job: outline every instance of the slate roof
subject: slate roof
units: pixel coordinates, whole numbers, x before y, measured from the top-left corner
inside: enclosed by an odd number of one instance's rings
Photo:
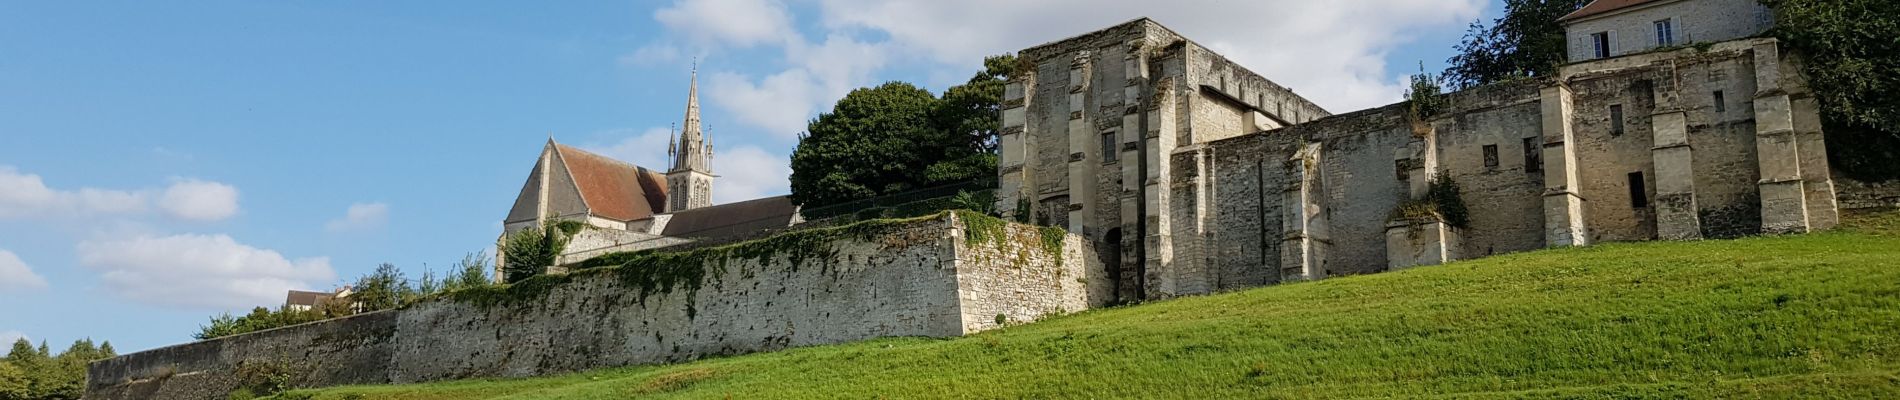
[[[556,143],[556,150],[576,185],[583,199],[593,215],[621,221],[629,221],[647,218],[664,211],[667,197],[665,176],[661,173],[569,146]]]
[[[334,296],[334,293],[291,290],[287,293],[286,305],[292,305],[315,306],[322,302],[329,300]]]
[[[1578,10],[1560,18],[1559,21],[1569,21],[1607,13],[1627,8],[1667,0],[1595,0]]]
[[[744,238],[763,232],[786,229],[799,208],[786,196],[775,196],[739,202],[692,209],[671,214],[662,234],[666,236],[707,239]]]

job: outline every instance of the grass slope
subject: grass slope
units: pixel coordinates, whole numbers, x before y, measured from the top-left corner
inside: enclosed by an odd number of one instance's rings
[[[1339,278],[1096,311],[955,339],[896,338],[708,360],[678,365],[622,368],[542,378],[462,381],[409,385],[348,387],[289,393],[285,398],[382,399],[857,398],[1327,398],[1350,397],[1460,398],[1732,398],[1737,397],[1900,398],[1900,212],[1854,216],[1842,232],[1726,241],[1629,243],[1523,253],[1390,273]]]

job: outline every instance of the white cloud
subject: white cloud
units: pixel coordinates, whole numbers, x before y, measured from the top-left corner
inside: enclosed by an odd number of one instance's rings
[[[165,190],[158,204],[172,216],[183,219],[202,221],[214,221],[226,219],[239,212],[237,188],[222,183],[180,178]]]
[[[13,253],[4,249],[0,249],[0,292],[29,290],[44,289],[48,284],[43,277],[37,274],[22,260]],[[10,343],[10,340],[0,342],[1,343]]]
[[[12,166],[0,166],[0,218],[25,217],[49,218],[139,214],[151,210],[154,206],[176,218],[200,221],[215,221],[231,217],[238,212],[238,190],[233,186],[217,182],[180,178],[174,179],[171,185],[163,190],[118,190],[86,187],[72,190],[58,189],[47,186],[39,175],[20,172]]]
[[[604,132],[598,135],[614,138],[611,144],[592,144],[580,146],[585,150],[654,170],[663,172],[669,167],[667,153],[672,133],[670,129],[665,127],[654,127],[641,131],[630,129],[621,129]]]
[[[59,190],[48,187],[38,175],[20,172],[12,166],[0,166],[0,218],[13,217],[38,217],[133,213],[145,210],[147,194],[141,192],[86,188],[75,190]]]
[[[1145,15],[1275,81],[1288,86],[1334,112],[1344,112],[1399,101],[1403,89],[1392,83],[1383,57],[1395,47],[1406,43],[1411,30],[1434,27],[1459,27],[1478,16],[1484,2],[1480,0],[1369,0],[1348,2],[1284,0],[1237,2],[1159,2],[1135,0],[1062,0],[1044,1],[980,0],[957,2],[926,0],[869,1],[859,0],[819,0],[824,25],[832,29],[866,29],[886,33],[899,48],[914,49],[940,63],[975,68],[983,56],[1012,51],[1092,31]]]
[[[721,44],[743,47],[777,42],[793,35],[791,16],[784,4],[775,0],[680,0],[669,6],[655,11],[652,17],[673,31],[681,33],[706,45]]]
[[[714,164],[714,172],[720,176],[714,180],[713,196],[715,203],[724,203],[754,199],[771,195],[785,194],[789,189],[789,160],[786,156],[772,154],[754,146],[742,146],[715,154]]]
[[[124,298],[147,303],[193,308],[239,310],[255,306],[273,306],[281,303],[287,290],[316,288],[316,284],[326,283],[336,277],[326,257],[288,259],[274,250],[256,248],[237,242],[227,235],[180,234],[167,236],[142,235],[122,238],[101,238],[79,242],[76,249],[81,265],[98,272],[106,290]]]
[[[801,38],[790,39],[784,47],[786,61],[794,67],[756,80],[735,73],[715,73],[707,82],[708,99],[749,126],[763,129],[772,136],[790,140],[804,130],[811,116],[829,109],[830,105],[850,91],[871,84],[874,73],[890,62],[889,44],[864,42],[842,34],[829,34],[822,43],[810,43]]]
[[[330,221],[325,224],[325,229],[330,232],[343,232],[369,230],[382,227],[387,223],[389,208],[386,203],[357,203],[350,205],[342,218]]]

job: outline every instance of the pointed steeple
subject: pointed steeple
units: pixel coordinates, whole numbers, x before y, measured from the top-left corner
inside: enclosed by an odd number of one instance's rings
[[[669,152],[672,156],[672,165],[666,175],[669,184],[667,212],[678,212],[712,205],[710,193],[714,176],[710,169],[711,149],[702,127],[697,92],[697,61],[694,60],[688,100],[683,123],[679,130],[677,138],[669,143]]]
[[[673,150],[676,154],[672,170],[686,170],[709,171],[709,167],[702,151],[703,143],[703,135],[701,127],[699,103],[697,97],[697,68],[695,59],[689,89],[689,95],[682,128]]]

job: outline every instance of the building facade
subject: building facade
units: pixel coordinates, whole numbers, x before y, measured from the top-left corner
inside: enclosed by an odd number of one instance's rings
[[[1707,238],[1826,229],[1836,222],[1836,208],[1814,101],[1790,58],[1773,39],[1745,39],[1566,65],[1559,76],[1485,86],[1445,95],[1449,110],[1421,118],[1410,115],[1406,102],[1337,116],[1148,19],[1022,50],[1023,65],[1005,91],[998,209],[1020,220],[1063,226],[1096,242],[1123,301],[1204,293],[1337,275],[1368,273],[1508,252],[1611,241]],[[1452,226],[1436,216],[1407,213],[1439,175],[1455,181],[1471,214],[1464,226]]]
[[[1773,25],[1771,11],[1756,0],[1599,0],[1561,18],[1566,28],[1568,61],[1576,62],[1608,58],[1649,51],[1660,48],[1735,40],[1759,35]]]

